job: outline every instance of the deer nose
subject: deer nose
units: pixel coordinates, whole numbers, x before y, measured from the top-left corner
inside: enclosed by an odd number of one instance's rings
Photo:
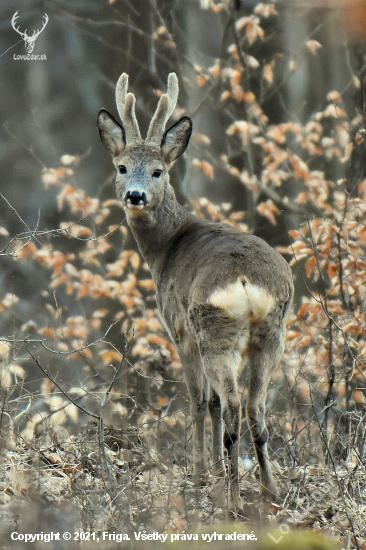
[[[147,197],[145,192],[136,191],[132,191],[132,192],[128,191],[125,198],[127,204],[131,204],[129,205],[144,207],[147,203]]]

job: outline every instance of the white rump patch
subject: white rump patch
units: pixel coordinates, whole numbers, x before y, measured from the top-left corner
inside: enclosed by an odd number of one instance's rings
[[[257,323],[262,321],[268,315],[275,305],[275,298],[265,289],[250,283],[247,279],[241,277],[236,282],[229,285],[225,288],[215,290],[209,297],[207,302],[214,306],[225,310],[231,316],[235,318],[249,318],[252,323]]]

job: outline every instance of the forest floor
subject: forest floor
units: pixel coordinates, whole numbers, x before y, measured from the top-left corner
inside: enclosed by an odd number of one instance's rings
[[[0,483],[0,550],[29,547],[44,548],[46,534],[53,532],[56,538],[48,547],[70,549],[80,542],[92,547],[115,548],[123,541],[123,548],[143,548],[165,544],[179,548],[194,544],[198,548],[210,541],[211,547],[220,548],[224,539],[231,549],[243,548],[243,540],[254,549],[280,548],[317,549],[338,548],[366,548],[366,507],[361,505],[365,495],[366,473],[359,468],[342,467],[335,472],[325,466],[294,468],[284,472],[278,464],[273,464],[283,500],[276,503],[263,502],[260,496],[255,461],[249,466],[242,462],[240,484],[244,503],[243,514],[234,518],[228,509],[226,486],[208,473],[206,486],[196,488],[190,477],[189,460],[164,459],[144,442],[135,429],[124,431],[108,427],[104,428],[104,444],[100,441],[96,424],[90,423],[76,436],[67,436],[66,431],[57,435],[44,435],[31,443],[22,441],[8,442],[1,452]],[[40,540],[26,544],[22,534],[42,533]],[[143,541],[141,537],[149,534],[155,539]],[[70,540],[62,539],[64,533],[70,533]]]

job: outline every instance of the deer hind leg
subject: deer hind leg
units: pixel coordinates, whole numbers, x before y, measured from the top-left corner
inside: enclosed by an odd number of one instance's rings
[[[233,358],[234,355],[231,349],[225,353],[217,353],[215,350],[211,353],[206,349],[202,356],[202,360],[205,372],[214,392],[220,400],[225,429],[224,436],[224,444],[228,454],[229,499],[231,508],[236,512],[240,507],[240,497],[238,471],[238,459],[240,432],[241,408],[237,385],[237,373]],[[213,427],[214,444],[213,448],[214,456],[214,461],[221,468],[221,461],[217,462],[219,453],[221,453],[222,445],[222,441],[219,443],[218,439],[221,434],[222,438],[222,422],[220,418],[220,422]],[[214,422],[217,422],[217,411],[215,411]]]
[[[278,493],[276,484],[273,476],[267,449],[268,435],[268,431],[265,424],[265,410],[266,394],[269,381],[274,370],[278,364],[283,354],[283,336],[282,331],[275,332],[268,324],[265,328],[261,328],[256,336],[254,332],[254,343],[250,348],[249,363],[250,367],[249,378],[249,392],[247,404],[247,416],[253,442],[259,466],[260,475],[261,493],[268,498],[275,498]]]
[[[221,401],[219,396],[211,386],[210,393],[210,397],[208,406],[211,419],[212,431],[212,452],[213,470],[213,474],[218,477],[223,477],[225,474],[225,468],[223,460],[223,429],[222,416]]]
[[[228,452],[229,475],[229,487],[230,507],[236,511],[240,510],[240,496],[238,474],[238,456],[240,432],[241,406],[238,392],[237,379],[238,370],[242,362],[242,353],[246,349],[249,337],[249,329],[245,327],[245,321],[235,318],[224,310],[210,305],[204,305],[192,308],[190,319],[196,330],[196,336],[205,374],[212,388],[211,415],[213,422],[217,423],[218,413],[218,403],[221,402],[222,415],[225,427],[224,444]],[[220,427],[214,428],[215,438],[214,453],[220,454],[218,439],[220,432]]]

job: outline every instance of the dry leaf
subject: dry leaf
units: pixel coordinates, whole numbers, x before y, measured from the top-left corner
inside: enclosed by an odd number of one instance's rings
[[[316,54],[318,49],[322,47],[322,46],[318,41],[314,40],[309,40],[306,42],[306,46],[313,54],[314,55]]]

